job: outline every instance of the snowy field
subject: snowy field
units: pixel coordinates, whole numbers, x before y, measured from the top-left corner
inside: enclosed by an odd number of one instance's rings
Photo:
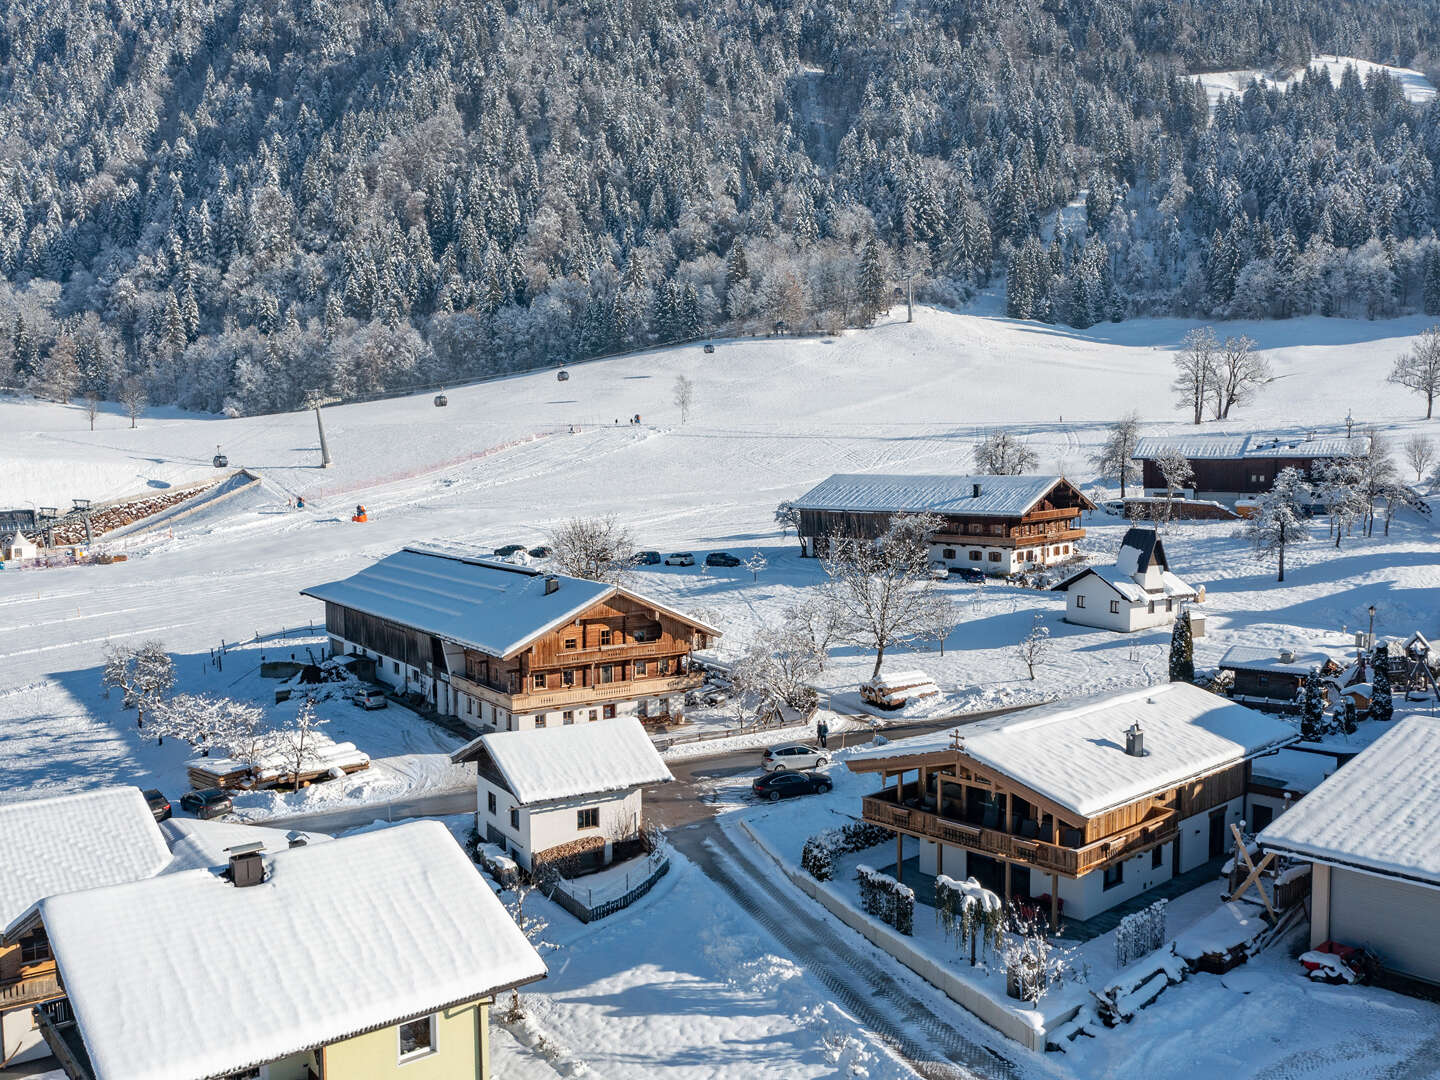
[[[1424,104],[1435,99],[1437,92],[1435,87],[1425,75],[1417,70],[1380,64],[1356,58],[1330,55],[1319,55],[1313,58],[1308,68],[1279,73],[1248,69],[1204,73],[1196,76],[1206,90],[1212,109],[1222,96],[1228,94],[1242,95],[1253,78],[1263,85],[1285,90],[1302,81],[1310,68],[1324,69],[1333,83],[1338,87],[1346,67],[1353,65],[1362,81],[1374,70],[1383,70],[1398,81],[1407,100],[1417,104]]]
[[[540,543],[553,525],[572,515],[618,514],[647,549],[764,551],[770,564],[755,583],[747,570],[655,567],[636,574],[637,587],[721,625],[721,656],[742,648],[751,630],[805,594],[821,574],[773,524],[773,508],[834,471],[966,471],[977,432],[1011,424],[1031,441],[1045,470],[1063,470],[1099,495],[1088,459],[1117,412],[1139,408],[1149,434],[1188,431],[1170,402],[1171,354],[1193,323],[1152,319],[1076,330],[918,308],[915,321],[829,338],[721,342],[712,356],[694,345],[575,367],[565,384],[548,372],[453,390],[443,411],[424,395],[325,410],[335,468],[320,470],[311,413],[228,420],[193,415],[146,417],[134,432],[122,416],[105,416],[91,434],[82,408],[0,400],[0,505],[65,504],[70,497],[115,498],[209,476],[215,444],[265,479],[257,489],[175,523],[172,531],[114,541],[128,563],[4,573],[0,592],[0,800],[118,780],[173,785],[179,753],[157,752],[97,690],[106,642],[158,638],[180,659],[181,689],[223,690],[222,682],[194,684],[213,646],[311,622],[321,613],[298,589],[344,576],[407,543],[437,539],[479,544]],[[1209,635],[1197,643],[1197,661],[1211,665],[1229,644],[1344,647],[1342,629],[1361,626],[1373,601],[1380,632],[1438,631],[1426,593],[1440,584],[1432,523],[1412,517],[1397,522],[1390,537],[1348,541],[1339,552],[1319,540],[1292,553],[1290,578],[1281,588],[1226,523],[1173,525],[1166,546],[1179,573],[1208,587]],[[947,693],[933,710],[978,708],[1142,683],[1163,673],[1164,632],[1123,637],[1061,624],[1058,596],[1005,586],[951,584],[963,620],[944,653],[896,651],[887,664],[927,669]],[[1278,377],[1253,406],[1205,431],[1336,432],[1347,408],[1397,441],[1424,429],[1416,398],[1381,377],[1425,319],[1370,322],[1316,319],[1222,325],[1220,333],[1248,333],[1264,347]],[[1056,634],[1055,656],[1031,682],[1011,651],[1039,611]],[[414,767],[426,774],[442,747],[353,736],[354,724],[390,725],[356,715],[334,729],[377,759],[431,753]],[[838,709],[851,707],[868,658],[841,648],[824,679]],[[1121,520],[1095,514],[1084,550],[1107,559],[1124,531]],[[684,372],[697,383],[696,411],[683,426],[671,401],[673,377]],[[369,524],[348,521],[355,502],[368,506]],[[307,497],[303,512],[287,508],[294,493]],[[643,424],[612,423],[639,412]]]

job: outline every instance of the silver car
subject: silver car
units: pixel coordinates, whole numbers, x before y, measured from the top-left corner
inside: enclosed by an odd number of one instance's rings
[[[767,749],[763,754],[761,766],[764,771],[768,772],[808,770],[825,765],[828,759],[824,751],[802,744],[790,744]]]
[[[693,554],[688,552],[678,552],[667,555],[664,560],[664,564],[670,566],[693,566],[695,562]]]

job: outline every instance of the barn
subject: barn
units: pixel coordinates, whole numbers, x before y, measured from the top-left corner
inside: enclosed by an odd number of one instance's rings
[[[1368,440],[1361,438],[1327,437],[1284,438],[1254,435],[1167,436],[1140,438],[1132,458],[1141,464],[1146,496],[1165,496],[1169,491],[1158,461],[1174,454],[1187,459],[1194,475],[1190,486],[1177,492],[1189,499],[1231,499],[1270,491],[1280,470],[1293,467],[1310,476],[1317,476],[1326,461],[1367,452]]]

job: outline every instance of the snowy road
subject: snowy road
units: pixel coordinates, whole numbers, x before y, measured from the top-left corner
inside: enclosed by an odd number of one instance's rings
[[[957,1078],[1013,1078],[1054,1074],[1040,1060],[980,1022],[929,985],[898,971],[898,964],[886,963],[874,948],[840,926],[809,910],[809,901],[765,864],[764,855],[736,842],[714,821],[671,832],[672,842],[834,996],[834,1000],[898,1054],[922,1077],[950,1080]]]

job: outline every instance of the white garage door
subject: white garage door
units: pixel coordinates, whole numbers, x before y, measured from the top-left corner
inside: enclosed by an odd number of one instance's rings
[[[1336,868],[1331,871],[1331,938],[1339,943],[1368,946],[1389,970],[1440,983],[1440,889],[1426,888]]]

